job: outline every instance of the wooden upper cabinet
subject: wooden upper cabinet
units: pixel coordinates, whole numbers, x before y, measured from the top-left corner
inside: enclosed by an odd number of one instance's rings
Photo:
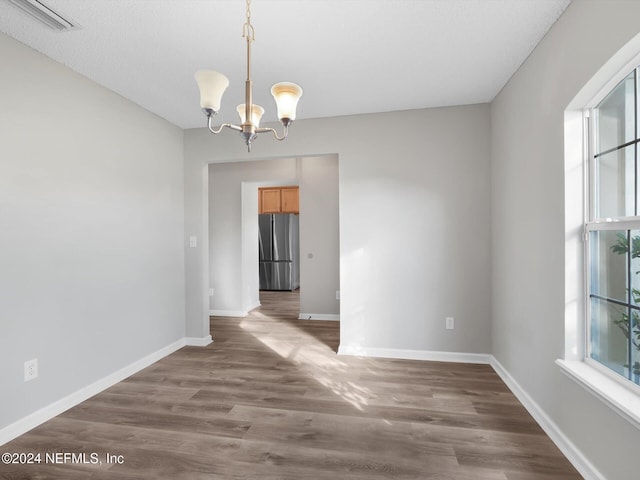
[[[281,208],[283,213],[299,213],[299,187],[286,187],[281,189]]]
[[[281,193],[280,188],[260,188],[259,191],[259,203],[260,201],[259,209],[259,213],[281,213]]]
[[[299,188],[297,187],[269,187],[259,188],[259,213],[299,213]]]

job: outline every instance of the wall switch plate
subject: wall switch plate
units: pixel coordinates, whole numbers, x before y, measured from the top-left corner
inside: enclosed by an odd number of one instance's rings
[[[340,290],[336,290],[336,300],[340,300]]]
[[[455,329],[454,328],[454,317],[446,317],[445,321],[446,327],[446,329],[451,330]]]
[[[197,247],[197,237],[195,236],[190,236],[189,239],[189,244],[190,248],[194,248]]]
[[[34,379],[38,377],[38,362],[37,358],[24,362],[24,381],[26,382]]]
[[[209,296],[214,296],[214,290],[215,289],[211,288],[209,290]]]

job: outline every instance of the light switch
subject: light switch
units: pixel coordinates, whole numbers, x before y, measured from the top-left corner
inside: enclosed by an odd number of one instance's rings
[[[189,239],[189,244],[190,248],[194,248],[197,247],[197,237],[195,236],[190,236]]]

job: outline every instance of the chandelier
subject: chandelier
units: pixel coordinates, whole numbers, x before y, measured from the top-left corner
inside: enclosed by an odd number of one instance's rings
[[[219,72],[211,70],[200,70],[195,73],[195,78],[199,86],[202,111],[207,117],[209,131],[214,134],[220,134],[224,127],[240,132],[250,152],[252,143],[260,133],[271,132],[278,141],[284,140],[287,136],[289,125],[295,120],[297,103],[302,94],[302,88],[295,83],[285,82],[278,83],[272,86],[271,93],[277,105],[278,117],[284,128],[283,134],[279,135],[274,128],[260,128],[259,124],[264,111],[262,107],[252,103],[252,95],[253,84],[251,78],[251,45],[255,38],[254,28],[251,23],[250,0],[246,0],[246,21],[243,26],[242,37],[246,39],[247,49],[247,76],[245,84],[245,103],[237,106],[237,111],[240,117],[240,125],[224,123],[215,130],[212,125],[212,119],[219,111],[223,93],[229,84],[228,78]]]

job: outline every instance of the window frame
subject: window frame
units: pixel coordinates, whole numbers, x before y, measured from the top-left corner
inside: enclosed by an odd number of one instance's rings
[[[591,283],[591,233],[605,231],[626,231],[629,237],[632,230],[640,230],[640,212],[638,206],[640,195],[639,171],[640,167],[640,123],[639,119],[640,85],[640,62],[630,68],[629,64],[610,80],[583,110],[584,139],[583,150],[584,185],[583,260],[583,268],[584,282],[582,295],[584,312],[583,359],[584,363],[610,378],[640,397],[640,385],[591,357],[592,338]],[[634,145],[634,187],[635,191],[634,208],[635,216],[621,216],[613,218],[596,218],[598,196],[597,183],[597,157]],[[596,107],[633,73],[634,77],[634,128],[633,139],[598,153],[597,148],[598,127],[595,112]],[[629,340],[629,369],[632,370],[632,358],[633,352],[632,335],[630,330]],[[631,290],[629,285],[626,303],[630,304]]]
[[[630,71],[640,66],[640,32],[622,46],[588,79],[566,106],[564,112],[564,281],[564,348],[562,356],[554,361],[560,372],[634,427],[640,430],[640,395],[632,382],[586,358],[588,336],[587,325],[587,265],[584,258],[587,245],[585,223],[589,213],[590,187],[588,173],[590,146],[588,132],[589,125],[585,120],[587,113],[610,93]]]

